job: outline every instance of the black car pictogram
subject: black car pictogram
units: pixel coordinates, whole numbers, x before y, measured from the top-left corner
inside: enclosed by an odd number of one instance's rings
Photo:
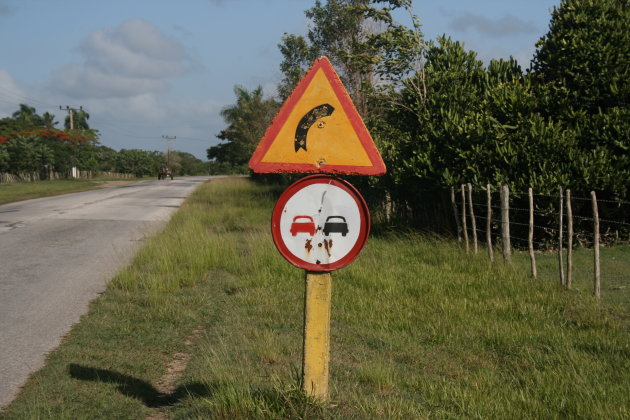
[[[332,233],[341,233],[344,237],[349,231],[346,220],[343,216],[329,216],[326,220],[323,231],[324,235],[328,236]]]

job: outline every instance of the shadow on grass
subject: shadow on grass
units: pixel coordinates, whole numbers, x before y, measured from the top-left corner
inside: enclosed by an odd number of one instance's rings
[[[204,397],[210,396],[211,392],[207,386],[201,383],[197,382],[181,385],[170,394],[166,394],[159,391],[148,382],[123,374],[110,370],[88,367],[75,364],[68,365],[68,372],[72,378],[88,381],[111,383],[117,384],[118,391],[125,395],[142,401],[147,407],[154,408],[158,408],[170,406],[175,404],[187,396]]]

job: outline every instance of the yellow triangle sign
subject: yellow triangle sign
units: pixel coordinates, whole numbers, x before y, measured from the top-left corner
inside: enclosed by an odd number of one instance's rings
[[[337,74],[326,56],[317,59],[286,101],[269,127],[250,160],[249,165],[254,172],[295,173],[324,173],[375,175],[382,175],[387,171],[375,144]]]

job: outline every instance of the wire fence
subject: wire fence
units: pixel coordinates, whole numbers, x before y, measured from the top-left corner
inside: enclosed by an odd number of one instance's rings
[[[510,192],[506,186],[496,188],[489,185],[475,188],[470,183],[457,190],[451,189],[451,202],[459,240],[468,252],[480,252],[481,245],[485,247],[491,260],[501,258],[510,263],[525,267],[530,266],[530,276],[535,277],[555,279],[565,288],[590,288],[599,299],[603,281],[606,294],[630,294],[630,201],[598,199],[593,191],[590,197],[572,196],[570,190],[559,189],[557,195],[535,193],[531,189],[527,192]]]

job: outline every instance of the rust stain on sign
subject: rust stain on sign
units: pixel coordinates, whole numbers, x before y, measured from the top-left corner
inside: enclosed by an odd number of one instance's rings
[[[333,243],[332,239],[328,239],[330,240],[324,240],[324,247],[329,257],[331,256],[332,245]]]

